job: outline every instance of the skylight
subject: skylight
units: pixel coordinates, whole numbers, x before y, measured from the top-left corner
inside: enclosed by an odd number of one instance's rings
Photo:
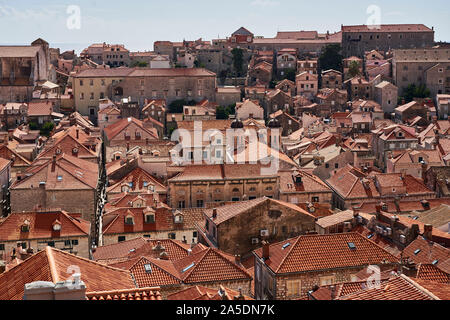
[[[367,238],[369,239],[373,238],[374,234],[370,234]]]
[[[348,242],[348,245],[351,250],[355,250],[356,249],[356,245],[352,242]]]
[[[439,262],[439,260],[434,260],[432,263],[432,265],[437,265]]]
[[[144,268],[146,272],[147,273],[151,273],[152,271],[152,266],[150,264],[146,264],[145,263]]]
[[[421,249],[416,249],[418,250],[414,251],[415,256],[416,255],[420,253],[421,251]]]
[[[57,176],[57,180],[60,181],[64,180],[63,179],[63,177],[61,176]]]
[[[292,245],[289,243],[288,243],[286,244],[281,248],[284,250],[286,249],[290,246]]]
[[[182,270],[183,273],[189,270],[193,267],[194,267],[194,263],[191,264]]]

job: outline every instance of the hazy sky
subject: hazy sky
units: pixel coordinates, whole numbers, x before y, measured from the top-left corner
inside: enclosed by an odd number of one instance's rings
[[[53,46],[57,46],[65,50],[73,48],[78,51],[91,43],[105,42],[112,43],[123,43],[131,50],[153,50],[153,41],[160,40],[182,41],[202,38],[207,40],[227,36],[243,25],[258,36],[273,37],[277,31],[298,30],[339,31],[342,24],[367,24],[370,14],[366,13],[369,6],[375,5],[380,8],[381,23],[422,23],[430,27],[435,26],[436,40],[450,41],[450,5],[448,0],[417,1],[413,0],[353,0],[329,1],[275,0],[145,0],[114,1],[110,0],[0,0],[0,44],[28,44],[38,37],[45,39]],[[70,29],[66,26],[69,15],[66,10],[73,5],[79,6],[81,25],[80,29]]]

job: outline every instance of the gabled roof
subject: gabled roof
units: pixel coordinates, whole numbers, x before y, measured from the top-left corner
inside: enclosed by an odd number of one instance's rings
[[[11,213],[0,225],[0,241],[7,241],[39,239],[50,239],[76,236],[85,237],[89,236],[90,232],[90,222],[82,219],[73,217],[65,211],[61,211],[57,212],[47,212]],[[58,233],[53,230],[53,224],[55,221],[59,221],[62,227]],[[26,220],[29,224],[29,232],[21,232],[21,228]]]
[[[104,128],[104,131],[107,137],[110,141],[129,126],[130,124],[134,124],[140,128],[142,130],[154,137],[154,139],[158,139],[157,133],[153,130],[146,129],[142,121],[132,117],[128,118],[122,119]]]
[[[121,193],[121,185],[132,183],[133,185],[129,191],[130,193],[139,192],[145,192],[150,185],[154,185],[155,189],[154,192],[159,193],[167,193],[167,188],[161,182],[146,171],[138,166],[126,175],[119,181],[115,184],[107,188],[107,193]],[[145,181],[149,185],[147,186],[143,185]]]
[[[72,276],[68,271],[70,266],[78,266],[81,276],[81,280],[85,283],[87,293],[91,292],[115,290],[128,289],[136,288],[130,272],[106,266],[59,250],[48,246],[46,249],[38,253],[4,273],[0,275],[0,300],[21,300],[23,297],[25,284],[40,281],[47,281],[55,283],[61,281],[69,280]]]
[[[432,243],[422,237],[418,237],[418,238],[408,245],[404,250],[402,254],[403,258],[408,258],[417,264],[434,264],[435,268],[436,267],[440,269],[442,264],[450,259],[450,249],[444,247],[436,243]],[[450,274],[450,268],[443,267],[443,271]]]
[[[446,300],[445,295],[447,298],[450,294],[450,285],[444,286],[446,285],[438,284],[443,287],[443,292],[435,287],[432,282],[426,282],[422,280],[415,280],[404,275],[392,277],[389,281],[383,284],[379,287],[371,288],[353,293],[338,299],[339,300],[439,300],[443,299]],[[428,285],[425,289],[423,284]]]
[[[357,233],[347,233],[343,234],[315,235],[306,235],[270,245],[270,255],[269,259],[265,260],[265,264],[276,274],[284,274],[302,272],[309,272],[332,269],[358,267],[366,265],[378,265],[384,262],[394,263],[398,263],[399,259],[365,237]],[[262,248],[253,252],[260,258],[262,258]],[[357,249],[351,249],[350,244],[354,245]]]
[[[254,35],[250,32],[250,31],[243,27],[241,27],[232,34],[233,36],[237,35],[252,36]]]
[[[59,190],[64,189],[68,190],[76,188],[77,189],[96,189],[98,182],[98,164],[64,154],[61,155],[56,157],[56,158],[53,164],[53,159],[45,160],[34,167],[31,167],[25,172],[27,176],[23,179],[14,183],[11,187],[13,189],[28,189],[34,187],[39,187],[40,182],[45,182],[45,186],[46,190]],[[59,176],[63,179],[58,179]]]
[[[217,218],[213,219],[213,213],[214,209],[209,209],[204,211],[204,215],[210,219],[217,225],[222,223],[239,215],[244,214],[248,211],[256,207],[260,206],[264,204],[273,204],[278,207],[280,206],[285,207],[298,212],[300,214],[315,218],[315,217],[301,208],[293,204],[286,202],[264,197],[248,201],[242,201],[235,204],[226,205],[215,209],[217,212]]]
[[[447,272],[445,272],[439,268],[432,264],[419,264],[418,268],[417,269],[417,278],[423,280],[432,281],[445,284],[450,284],[450,274]]]

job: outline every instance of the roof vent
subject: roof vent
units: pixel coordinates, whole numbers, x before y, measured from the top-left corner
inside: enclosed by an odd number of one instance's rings
[[[288,243],[286,244],[281,248],[284,250],[291,246],[291,243]]]
[[[189,270],[194,267],[194,265],[196,264],[192,263],[191,264],[182,270],[182,274],[183,273]]]

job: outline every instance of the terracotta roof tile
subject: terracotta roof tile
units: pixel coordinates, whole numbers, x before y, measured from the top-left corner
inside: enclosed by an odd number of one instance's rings
[[[313,271],[329,269],[361,266],[372,264],[380,264],[384,261],[392,263],[397,263],[399,259],[365,237],[357,233],[347,233],[343,234],[317,235],[311,235],[301,236],[278,243],[270,245],[270,258],[264,262],[273,272],[280,274],[307,271]],[[254,251],[258,257],[262,257],[262,248]],[[357,248],[352,250],[349,245],[352,242]]]
[[[71,266],[78,266],[81,274],[81,280],[86,284],[86,292],[127,289],[136,288],[130,272],[110,267],[82,258],[73,255],[54,248],[47,247],[46,249],[38,253],[6,272],[0,275],[0,300],[19,300],[23,298],[25,284],[40,281],[48,281],[54,283],[70,279],[72,275],[68,272]]]
[[[124,300],[133,301],[144,300],[142,301],[149,300],[162,300],[159,287],[153,287],[151,288],[132,289],[120,290],[109,291],[97,292],[91,292],[86,295],[87,300],[95,301],[114,300]]]

